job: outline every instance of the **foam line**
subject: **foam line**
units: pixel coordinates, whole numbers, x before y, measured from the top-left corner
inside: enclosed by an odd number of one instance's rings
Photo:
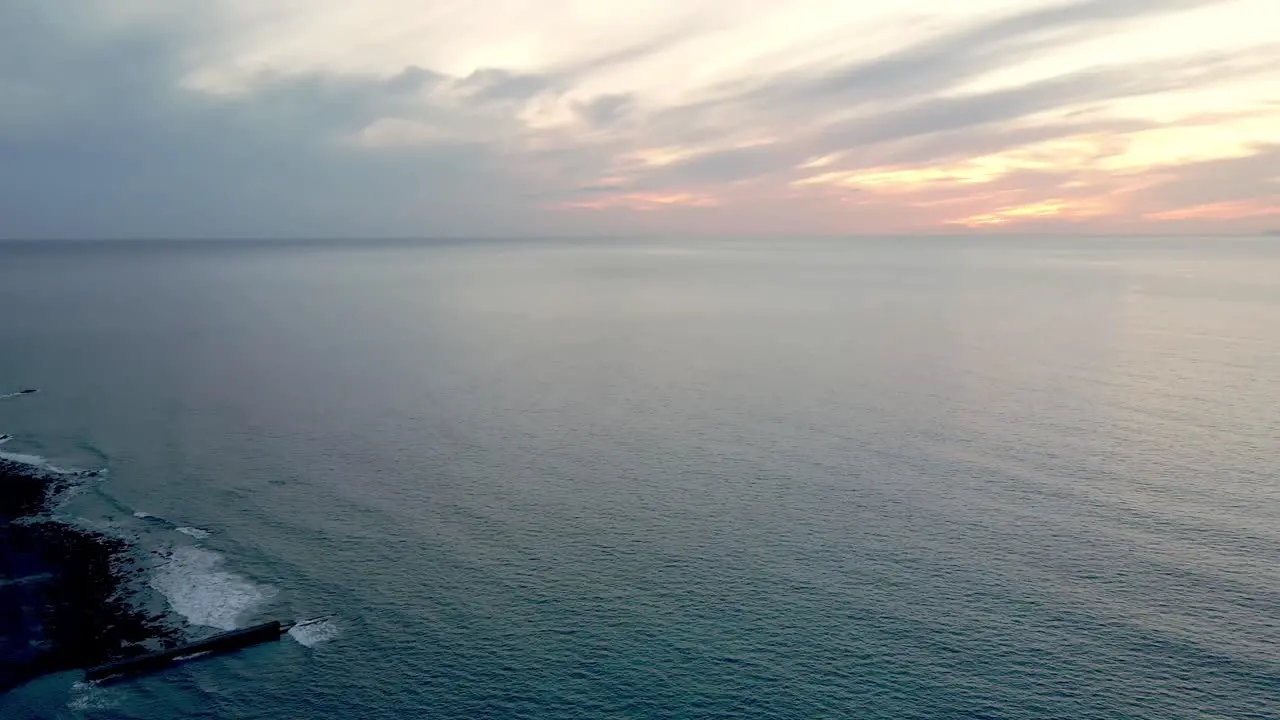
[[[66,476],[91,477],[97,477],[104,474],[105,470],[97,470],[89,471],[63,468],[51,464],[48,459],[38,455],[21,453],[0,452],[0,459],[16,464],[25,465],[44,472]]]

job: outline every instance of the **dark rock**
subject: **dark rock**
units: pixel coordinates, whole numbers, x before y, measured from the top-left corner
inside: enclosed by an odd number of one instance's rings
[[[67,481],[60,476],[40,473],[37,469],[0,460],[0,692],[46,673],[87,666],[144,652],[147,644],[170,644],[178,640],[175,633],[122,599],[121,580],[113,568],[126,559],[130,547],[120,540],[53,521],[14,522],[44,512],[48,497],[66,487]]]

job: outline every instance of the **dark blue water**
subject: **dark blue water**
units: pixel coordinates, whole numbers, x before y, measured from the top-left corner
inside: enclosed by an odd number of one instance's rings
[[[1058,240],[940,238],[913,240],[399,243],[0,243],[0,388],[41,387],[41,394],[0,400],[0,432],[16,436],[1,449],[69,467],[108,469],[50,512],[69,525],[127,539],[144,568],[124,584],[133,603],[163,609],[170,627],[191,637],[268,618],[336,617],[298,637],[111,687],[83,687],[74,671],[47,676],[0,697],[3,718],[188,718],[1280,718],[1280,247],[1274,239]]]

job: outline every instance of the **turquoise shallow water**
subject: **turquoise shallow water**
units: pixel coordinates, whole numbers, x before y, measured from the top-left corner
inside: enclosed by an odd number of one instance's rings
[[[597,718],[1280,718],[1280,248],[1273,239],[1060,240],[943,238],[914,240],[392,243],[0,243],[0,388],[41,387],[39,394],[0,401],[1,450],[110,472],[54,511],[65,520],[128,539],[146,569],[127,586],[133,602],[167,609],[167,623],[189,636],[264,619],[335,615],[319,632],[108,688],[77,687],[75,672],[51,675],[0,697],[0,715],[16,718]]]

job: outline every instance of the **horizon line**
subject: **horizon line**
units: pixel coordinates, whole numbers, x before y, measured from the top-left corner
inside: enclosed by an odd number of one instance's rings
[[[292,235],[180,236],[158,235],[132,236],[46,236],[42,237],[0,236],[0,243],[85,242],[413,242],[547,241],[552,240],[647,240],[651,241],[761,239],[777,240],[832,239],[939,239],[948,238],[971,239],[1132,239],[1193,238],[1216,239],[1226,238],[1247,239],[1280,238],[1280,228],[1256,232],[1216,233],[1194,232],[1166,232],[1074,233],[1070,232],[996,233],[966,232],[936,233],[808,233],[786,234],[733,233],[697,234],[668,233],[650,234],[460,235]]]

